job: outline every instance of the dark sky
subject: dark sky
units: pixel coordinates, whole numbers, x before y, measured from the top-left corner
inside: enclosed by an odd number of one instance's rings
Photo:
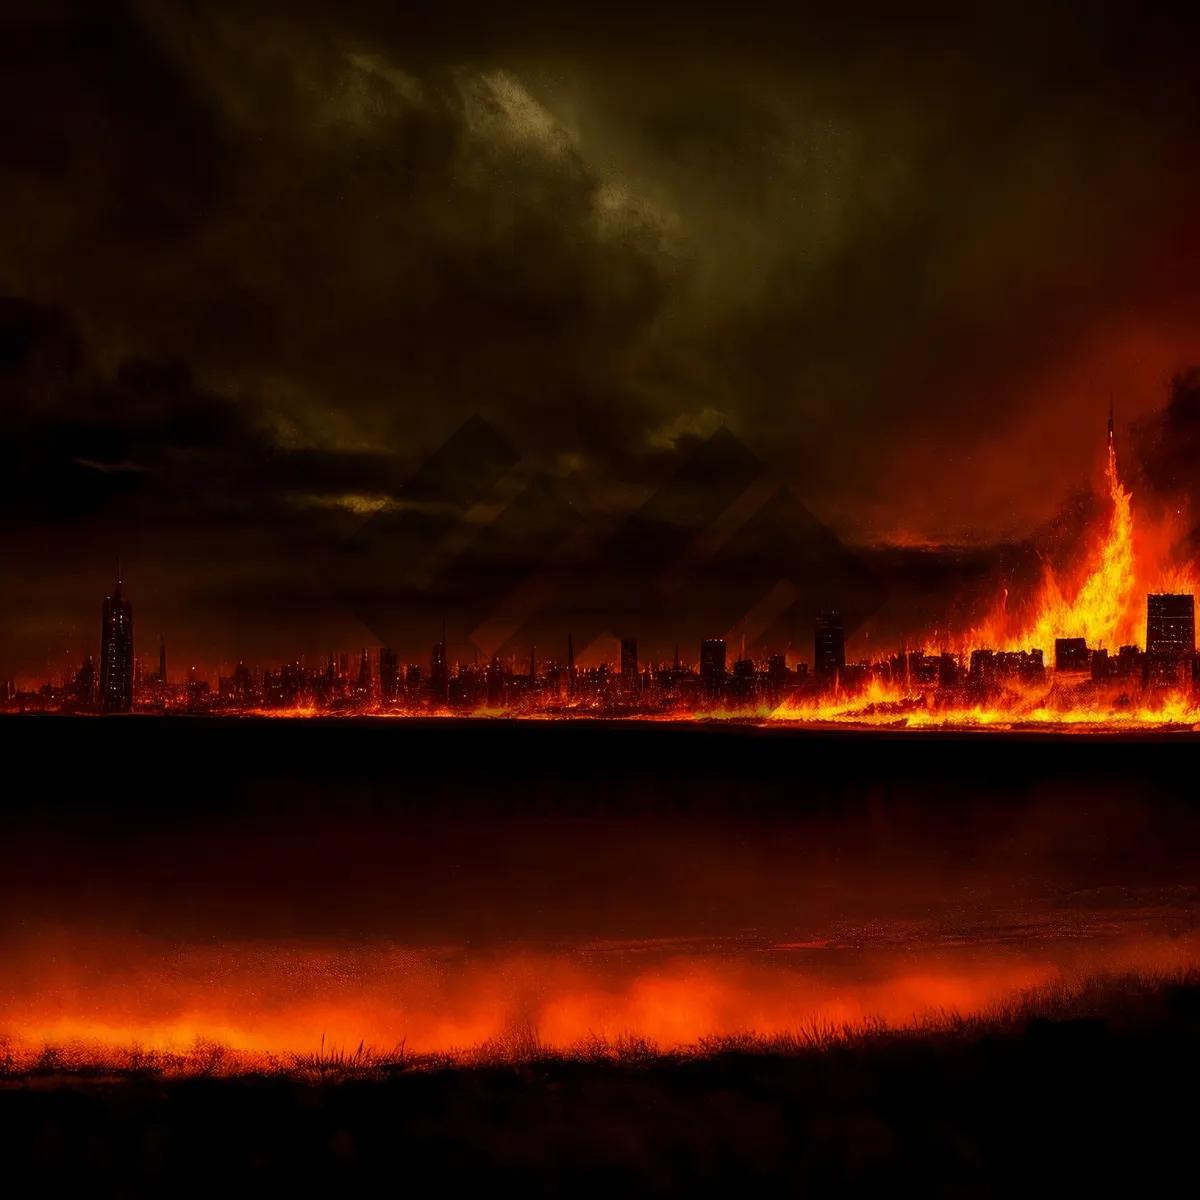
[[[1170,377],[1200,360],[1200,21],[1128,4],[894,6],[558,4],[6,2],[0,29],[0,413],[8,460],[0,487],[0,676],[36,673],[95,647],[99,608],[119,549],[143,653],[163,628],[178,657],[210,665],[371,643],[369,632],[320,580],[331,555],[473,413],[511,444],[523,480],[548,480],[585,524],[634,510],[680,456],[723,425],[845,543],[877,546],[880,569],[921,547],[931,594],[994,548],[1042,529],[1097,472],[1110,388],[1145,495],[1189,488],[1200,420],[1186,397],[1166,412]]]

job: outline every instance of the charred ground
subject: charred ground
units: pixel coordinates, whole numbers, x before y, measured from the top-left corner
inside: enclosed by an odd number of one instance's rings
[[[1087,1002],[1043,1006],[1042,1014],[988,1022],[959,1022],[925,1034],[878,1034],[803,1052],[767,1052],[749,1045],[686,1058],[640,1054],[632,1047],[611,1059],[571,1060],[551,1056],[471,1068],[415,1070],[402,1065],[365,1071],[329,1060],[326,1075],[162,1080],[151,1071],[93,1080],[47,1070],[5,1080],[0,1088],[0,1145],[8,1171],[47,1180],[83,1172],[116,1195],[187,1194],[237,1179],[314,1191],[334,1185],[517,1189],[526,1194],[688,1194],[787,1188],[829,1195],[871,1195],[896,1190],[932,1195],[989,1196],[1037,1190],[1153,1189],[1190,1170],[1190,1108],[1179,1098],[1200,1064],[1200,987],[1194,977],[1156,984],[1127,980],[1107,984]]]

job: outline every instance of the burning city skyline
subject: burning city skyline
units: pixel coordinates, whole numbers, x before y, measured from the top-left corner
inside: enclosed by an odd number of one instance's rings
[[[1193,762],[1200,739],[1200,70],[1200,6],[1042,0],[1032,5],[526,0],[429,5],[369,0],[5,0],[0,18],[0,727],[7,736],[0,880],[0,1154],[12,1179],[81,1178],[97,1193],[216,1191],[251,1178],[262,1194],[390,1192],[547,1195],[886,1195],[1165,1194],[1189,1173],[1194,1119],[1176,1084],[1200,1068],[1200,829]]]
[[[1063,580],[1048,563],[1040,588],[1025,604],[1009,612],[1006,593],[1003,604],[978,628],[971,630],[966,639],[977,645],[996,645],[1003,650],[1046,648],[1057,639],[1083,637],[1089,645],[1115,652],[1119,645],[1145,643],[1145,613],[1141,599],[1149,593],[1195,593],[1193,564],[1180,565],[1174,558],[1180,537],[1168,517],[1156,523],[1145,520],[1136,530],[1131,492],[1125,488],[1119,471],[1111,401],[1104,474],[1109,509],[1094,552],[1085,559],[1073,582]]]
[[[696,661],[676,651],[670,663],[639,661],[637,638],[620,639],[616,661],[606,661],[596,647],[612,634],[587,648],[596,663],[578,663],[571,633],[564,656],[539,656],[533,645],[523,671],[511,656],[452,661],[443,630],[425,670],[386,646],[357,657],[331,652],[323,667],[293,662],[258,670],[241,663],[215,687],[190,667],[185,680],[170,681],[161,634],[157,673],[144,672],[134,652],[132,609],[118,578],[113,594],[104,601],[99,673],[90,655],[72,680],[22,693],[6,685],[4,699],[9,708],[73,712],[156,711],[274,713],[278,715],[470,713],[522,716],[720,717],[923,727],[1028,724],[1104,726],[1200,724],[1200,660],[1196,657],[1194,588],[1189,570],[1163,558],[1175,542],[1161,527],[1136,528],[1131,493],[1120,478],[1111,399],[1104,462],[1108,512],[1073,578],[1062,579],[1048,563],[1036,593],[1010,608],[1007,595],[982,625],[936,644],[902,645],[885,658],[847,662],[845,625],[836,609],[817,614],[811,658],[780,648],[756,662],[743,644],[732,663],[726,638],[705,638]]]
[[[1045,552],[1072,604],[1078,583],[1054,528],[1090,516],[1075,505],[1098,462],[1089,430],[1110,388],[1118,399],[1122,480],[1135,497],[1139,557],[1160,513],[1177,511],[1181,541],[1196,527],[1196,383],[1164,397],[1164,384],[1200,361],[1194,71],[1176,55],[1194,36],[1184,17],[1130,18],[1116,7],[1081,18],[1050,3],[1024,21],[955,12],[888,31],[740,5],[737,15],[632,13],[613,24],[584,11],[419,20],[371,0],[352,0],[334,14],[308,2],[269,14],[221,0],[207,6],[16,4],[1,52],[11,85],[0,97],[13,181],[0,200],[5,227],[24,231],[0,252],[0,433],[12,455],[0,481],[0,678],[29,683],[77,668],[119,548],[144,632],[166,632],[174,659],[215,680],[242,659],[266,665],[373,643],[319,571],[474,412],[510,442],[514,464],[479,505],[497,508],[537,484],[583,529],[632,511],[678,461],[725,427],[752,450],[794,499],[880,579],[892,600],[865,624],[844,612],[855,658],[981,626],[993,608],[997,646],[1039,632],[1024,568]],[[469,576],[418,623],[403,658],[424,661],[446,608],[453,657],[464,658],[480,580]],[[627,628],[653,659],[732,630],[732,619],[658,638]],[[561,656],[566,627],[502,650],[524,658],[532,641]],[[789,639],[803,656],[816,604],[808,604]],[[722,565],[728,580],[755,566],[748,534],[745,556]],[[1137,593],[1173,584],[1141,578]]]

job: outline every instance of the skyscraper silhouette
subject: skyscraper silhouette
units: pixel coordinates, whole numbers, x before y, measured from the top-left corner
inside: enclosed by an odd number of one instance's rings
[[[95,701],[96,673],[93,658],[89,655],[83,665],[76,674],[72,687],[72,700],[77,705],[84,708],[91,708]]]
[[[1180,659],[1192,656],[1195,651],[1195,598],[1189,594],[1172,594],[1152,593],[1147,595],[1146,639],[1146,654]]]
[[[817,614],[814,635],[814,676],[821,681],[833,681],[845,667],[845,634],[843,620],[839,613],[832,611],[824,611]]]
[[[1193,594],[1147,594],[1146,647],[1143,663],[1143,682],[1168,684],[1180,682],[1181,666],[1195,656],[1195,602]]]
[[[383,702],[388,703],[395,701],[399,693],[399,682],[400,678],[398,657],[395,651],[387,647],[380,647],[378,657],[378,669],[380,684],[380,697]]]
[[[712,697],[723,693],[725,684],[726,646],[725,639],[702,639],[700,654],[700,675],[707,693]]]
[[[447,658],[445,622],[443,622],[441,641],[433,646],[431,657],[430,690],[434,702],[443,705],[448,704],[449,694],[449,666]]]
[[[621,665],[622,689],[628,693],[636,692],[639,683],[638,672],[638,656],[636,639],[624,637],[621,641]]]
[[[131,710],[133,702],[134,657],[133,650],[132,611],[130,602],[122,597],[119,567],[114,594],[106,598],[103,604],[100,673],[100,707],[107,712],[123,712]]]

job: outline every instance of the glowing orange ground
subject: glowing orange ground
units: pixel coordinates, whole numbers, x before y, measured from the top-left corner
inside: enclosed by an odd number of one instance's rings
[[[373,1046],[384,1051],[403,1042],[408,1052],[465,1055],[487,1044],[520,1054],[533,1045],[560,1050],[631,1038],[646,1039],[665,1050],[695,1045],[703,1039],[752,1033],[769,1036],[882,1021],[897,1027],[937,1015],[985,1013],[1011,1004],[1031,988],[1067,987],[1093,973],[1174,971],[1200,966],[1200,938],[1135,933],[1109,940],[1062,941],[1060,929],[1030,933],[1019,945],[911,947],[844,962],[829,970],[827,947],[820,943],[714,948],[712,952],[614,944],[570,952],[522,951],[472,958],[459,951],[416,951],[382,944],[341,951],[302,945],[252,944],[172,946],[141,941],[45,936],[12,956],[0,1007],[0,1057],[13,1066],[32,1065],[49,1045],[59,1048],[57,1061],[76,1066],[127,1061],[130,1049],[185,1052],[199,1043],[225,1046],[247,1065],[329,1047]]]

